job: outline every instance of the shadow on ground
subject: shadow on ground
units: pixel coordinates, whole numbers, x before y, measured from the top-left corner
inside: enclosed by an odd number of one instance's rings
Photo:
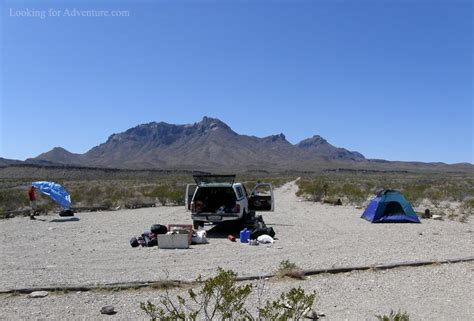
[[[208,238],[226,238],[230,235],[232,235],[238,238],[240,232],[244,227],[246,225],[241,222],[227,222],[229,223],[224,223],[218,224],[210,228],[206,233]]]
[[[69,218],[63,218],[50,220],[49,222],[56,223],[74,222],[81,220],[77,217],[71,217]]]

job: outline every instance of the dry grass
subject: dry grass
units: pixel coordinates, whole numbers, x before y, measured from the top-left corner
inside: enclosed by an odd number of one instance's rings
[[[183,176],[179,175],[175,176],[166,176],[146,178],[142,177],[116,178],[103,178],[95,180],[88,179],[80,180],[69,180],[57,179],[53,180],[65,187],[71,195],[73,207],[97,207],[109,209],[122,208],[134,208],[153,205],[168,206],[183,206],[186,184],[194,182],[191,175]],[[35,179],[27,180],[14,180],[2,179],[0,183],[0,218],[5,217],[8,212],[29,209],[29,203],[26,190]],[[37,203],[40,213],[59,212],[59,207],[46,196],[37,193]],[[294,178],[284,177],[266,177],[261,180],[270,182],[276,187],[280,186]],[[253,177],[237,177],[237,180],[244,182],[249,192],[258,181]]]
[[[441,174],[385,173],[366,173],[362,174],[352,173],[327,173],[317,176],[305,177],[298,181],[299,190],[297,195],[312,201],[319,201],[328,203],[339,198],[346,204],[350,204],[358,206],[363,206],[382,189],[399,189],[410,203],[415,206],[425,205],[432,209],[438,209],[438,213],[432,214],[444,214],[451,219],[457,219],[464,221],[473,214],[474,202],[474,174],[451,174],[447,173]],[[456,202],[462,205],[457,208],[446,208],[442,206],[442,202]]]
[[[279,267],[275,273],[276,278],[283,278],[287,277],[295,279],[304,280],[305,278],[305,272],[294,263],[289,261],[290,260],[283,260],[282,262],[281,260]]]

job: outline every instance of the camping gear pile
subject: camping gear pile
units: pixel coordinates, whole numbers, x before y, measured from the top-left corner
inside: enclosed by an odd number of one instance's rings
[[[255,217],[255,221],[253,229],[250,232],[249,240],[254,240],[258,239],[259,236],[264,235],[268,235],[273,238],[275,236],[275,232],[272,227],[267,227],[261,215]]]
[[[171,224],[166,227],[165,225],[157,224],[153,224],[150,229],[145,231],[140,237],[132,237],[129,244],[133,247],[152,247],[157,246],[164,249],[189,248],[189,244],[204,244],[208,242],[205,230],[192,231],[192,225],[178,224]]]
[[[141,245],[143,247],[150,247],[157,246],[158,244],[157,238],[159,234],[165,234],[168,232],[168,228],[166,226],[159,224],[153,224],[150,229],[151,230],[146,230],[142,235],[137,238],[138,237],[132,237],[130,241],[130,245],[133,247],[137,247]]]
[[[240,243],[247,243],[250,245],[268,244],[272,244],[274,241],[273,237],[276,235],[272,227],[267,227],[263,220],[262,216],[258,215],[260,216],[255,217],[254,227],[250,230],[246,228],[240,231]],[[235,242],[235,238],[231,238],[231,235],[229,235],[228,239]]]

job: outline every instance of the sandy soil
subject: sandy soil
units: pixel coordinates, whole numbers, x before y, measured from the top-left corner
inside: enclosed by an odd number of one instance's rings
[[[209,230],[210,244],[193,246],[188,250],[167,250],[155,248],[130,248],[129,238],[138,235],[155,223],[191,223],[190,214],[180,207],[164,207],[110,212],[78,213],[74,219],[46,216],[32,222],[27,218],[17,218],[1,221],[0,268],[2,289],[57,285],[77,285],[164,279],[167,273],[171,279],[194,280],[199,274],[206,277],[214,274],[218,266],[236,271],[241,276],[274,272],[281,261],[288,259],[304,269],[327,268],[341,266],[368,265],[404,261],[445,259],[472,256],[473,232],[473,221],[465,222],[423,220],[421,224],[371,224],[360,218],[361,210],[344,206],[336,207],[300,201],[295,195],[297,189],[295,183],[290,183],[275,191],[276,211],[272,213],[262,213],[267,224],[275,229],[278,240],[271,246],[252,246],[228,241],[225,232]],[[384,272],[364,272],[318,276],[298,284],[317,291],[322,310],[328,315],[326,319],[360,319],[373,318],[374,313],[387,313],[391,309],[405,309],[420,320],[432,314],[438,319],[473,319],[473,284],[472,279],[473,263],[460,264],[400,269]],[[98,309],[107,303],[128,308],[114,317],[121,319],[133,319],[133,313],[138,313],[138,302],[157,295],[148,290],[109,294],[95,293],[54,294],[43,299],[28,299],[24,296],[2,297],[1,319],[55,319],[69,310],[71,318],[99,318]],[[270,290],[278,292],[292,286],[291,281],[271,285]]]

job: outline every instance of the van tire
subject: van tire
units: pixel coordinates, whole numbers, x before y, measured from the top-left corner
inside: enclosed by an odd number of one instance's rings
[[[204,222],[200,221],[193,220],[193,229],[198,230],[201,226],[201,228],[204,227]]]

